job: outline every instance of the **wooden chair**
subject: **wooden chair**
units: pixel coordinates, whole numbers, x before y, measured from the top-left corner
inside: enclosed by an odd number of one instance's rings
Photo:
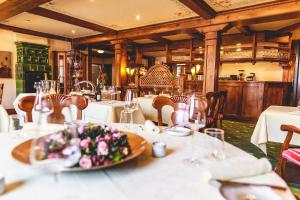
[[[50,97],[54,106],[53,111],[48,117],[48,122],[51,123],[64,123],[64,116],[62,113],[62,109],[65,107],[69,107],[71,103],[77,107],[77,120],[81,119],[82,110],[86,108],[88,104],[88,102],[86,98],[82,96],[76,96],[78,95],[72,96],[68,96],[61,94],[51,94]],[[32,122],[32,110],[34,105],[35,97],[36,96],[26,96],[21,99],[18,105],[20,109],[26,113],[26,116],[25,121],[28,122]]]
[[[300,170],[300,148],[289,148],[289,145],[294,133],[299,134],[300,136],[300,129],[294,126],[290,125],[281,125],[281,129],[282,131],[286,131],[288,132],[281,149],[280,156],[277,169],[278,174],[284,179],[286,179],[286,166],[287,160],[292,163],[298,166]]]
[[[163,125],[162,118],[162,108],[167,105],[171,106],[174,110],[170,116],[173,124],[175,125],[178,124],[182,124],[186,122],[188,122],[188,97],[184,96],[174,96],[169,98],[169,97],[162,96],[158,96],[153,100],[153,104],[152,104],[155,109],[157,109],[158,115],[158,125],[161,126]]]
[[[220,93],[218,92],[208,92],[206,95],[208,107],[206,113],[207,119],[206,126],[209,127],[216,127],[218,118],[218,114],[220,105]]]
[[[25,122],[32,122],[32,111],[34,104],[35,100],[35,96],[26,96],[22,98],[21,98],[18,104],[19,109],[25,112]]]
[[[219,94],[220,100],[219,98],[220,104],[218,111],[217,119],[219,120],[220,128],[222,128],[222,121],[224,118],[224,110],[226,102],[227,96],[227,91],[220,91]]]
[[[0,84],[0,105],[2,102],[2,100],[4,88],[4,84]]]
[[[71,104],[76,105],[77,109],[77,120],[81,120],[82,118],[82,111],[88,106],[88,102],[87,98],[83,97],[85,96],[75,95],[73,95],[68,98],[71,98]]]

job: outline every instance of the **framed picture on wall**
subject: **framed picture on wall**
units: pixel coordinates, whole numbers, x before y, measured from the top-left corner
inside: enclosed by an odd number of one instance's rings
[[[11,52],[5,51],[0,51],[0,78],[12,78],[12,63]]]

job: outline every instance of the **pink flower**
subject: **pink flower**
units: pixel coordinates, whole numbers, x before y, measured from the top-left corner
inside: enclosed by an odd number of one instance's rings
[[[49,159],[53,159],[60,158],[60,157],[59,153],[52,153],[48,154],[47,158]]]
[[[105,132],[107,132],[111,131],[111,128],[109,127],[105,127],[104,131],[105,129]]]
[[[108,150],[108,146],[106,142],[102,141],[101,140],[98,144],[97,151],[98,155],[104,155],[104,156],[108,155],[109,151]]]
[[[122,151],[122,154],[126,156],[127,156],[129,152],[127,147],[124,147]]]
[[[108,134],[107,133],[104,137],[104,140],[108,141],[111,140],[111,136]]]
[[[84,168],[85,169],[91,168],[92,166],[92,162],[89,156],[84,155],[84,157],[83,155],[79,162],[80,167]]]
[[[122,136],[121,133],[117,132],[119,133],[113,133],[113,138],[120,138]]]
[[[79,128],[78,126],[78,130],[79,134],[81,134],[85,131],[85,127],[84,126],[80,126]]]
[[[84,149],[88,148],[91,142],[91,138],[90,137],[86,137],[88,138],[82,140],[80,143],[80,147],[83,149]]]

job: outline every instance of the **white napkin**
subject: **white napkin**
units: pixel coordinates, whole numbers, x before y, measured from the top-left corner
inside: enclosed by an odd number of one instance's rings
[[[154,133],[156,134],[160,133],[160,128],[153,123],[152,121],[148,120],[146,120],[145,123],[145,127],[146,131],[150,133]]]
[[[227,180],[235,179],[238,178],[255,176],[267,173],[271,171],[272,169],[271,163],[265,158],[258,159],[254,158],[251,159],[242,157],[236,157],[232,158],[226,159],[222,161],[212,161],[208,163],[207,163],[206,167],[210,172],[212,176],[212,179]]]

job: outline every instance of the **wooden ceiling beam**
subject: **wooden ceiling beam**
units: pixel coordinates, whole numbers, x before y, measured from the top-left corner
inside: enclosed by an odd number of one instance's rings
[[[283,32],[284,33],[294,31],[296,29],[300,28],[300,22],[296,23],[291,25],[289,25],[278,30],[276,31],[279,32]]]
[[[178,0],[187,7],[189,8],[201,17],[203,17],[205,19],[210,19],[216,16],[216,11],[211,8],[204,0]]]
[[[152,36],[148,36],[148,40],[149,39],[153,40],[157,42],[166,43],[170,41],[170,40],[167,39],[160,36],[154,36],[156,35]]]
[[[40,5],[52,1],[50,0],[7,0],[0,4],[0,22],[17,15],[24,12],[28,11]]]
[[[3,24],[0,24],[0,29],[10,30],[11,31],[19,33],[31,35],[53,39],[67,41],[71,42],[72,40],[73,39],[69,38],[52,34],[40,32],[26,29],[16,27]]]
[[[83,20],[67,15],[60,13],[47,9],[41,7],[37,7],[33,9],[28,11],[29,13],[52,19],[66,23],[75,25],[81,27],[87,28],[92,30],[101,32],[102,33],[116,33],[116,30],[109,28],[93,23]]]
[[[253,33],[253,32],[249,26],[242,26],[234,25],[239,31],[245,35],[252,35]]]
[[[129,38],[133,38],[142,37],[148,35],[154,35],[163,33],[174,32],[182,30],[193,29],[198,28],[227,23],[234,23],[239,26],[243,26],[247,25],[275,21],[280,20],[300,18],[300,2],[293,1],[293,2],[284,3],[267,6],[260,8],[231,12],[216,15],[213,19],[206,20],[200,17],[197,17],[180,20],[141,27],[130,29],[118,31],[118,34],[107,34],[102,36],[98,36],[86,38],[76,39],[74,44],[77,45],[87,43],[103,42],[103,41],[120,39]]]

